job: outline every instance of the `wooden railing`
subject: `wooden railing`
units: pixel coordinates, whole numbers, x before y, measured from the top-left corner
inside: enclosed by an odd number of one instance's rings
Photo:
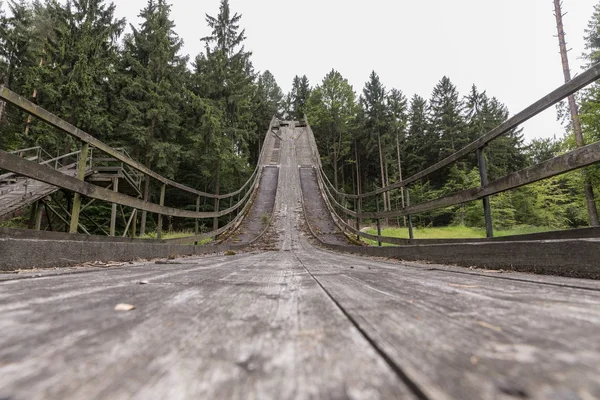
[[[161,240],[163,216],[196,219],[195,235],[171,241],[176,242],[195,242],[220,235],[238,224],[250,205],[250,201],[256,193],[262,172],[262,161],[265,146],[263,145],[259,161],[250,178],[236,191],[225,194],[213,194],[197,190],[174,181],[163,176],[131,158],[125,153],[108,145],[4,87],[0,85],[0,99],[20,109],[46,123],[68,134],[82,143],[81,151],[78,152],[78,177],[68,176],[56,170],[48,168],[15,154],[0,150],[0,169],[62,188],[75,193],[71,214],[70,233],[76,233],[81,209],[81,196],[152,213],[159,214],[157,229],[157,240]],[[92,147],[120,162],[131,171],[141,174],[146,179],[152,179],[159,182],[161,187],[159,204],[149,202],[148,198],[142,199],[137,198],[85,182],[85,169],[89,159],[89,152]],[[168,207],[164,205],[167,187],[196,196],[195,211],[187,209]],[[225,226],[206,233],[199,233],[198,220],[211,218],[215,220],[223,216],[229,215],[239,210],[242,210]],[[213,212],[199,212],[201,198],[212,199],[215,207]],[[220,200],[230,199],[233,204],[225,210],[220,210]],[[268,133],[275,120],[273,117]]]
[[[504,176],[492,182],[488,182],[484,151],[488,144],[499,137],[508,133],[528,120],[592,83],[600,79],[600,64],[597,64],[528,107],[481,137],[437,163],[403,180],[367,193],[357,194],[347,194],[336,189],[323,170],[312,131],[309,126],[313,153],[316,160],[318,181],[327,204],[337,223],[344,231],[366,239],[393,244],[406,244],[406,240],[378,235],[371,235],[360,231],[360,220],[365,219],[375,219],[378,223],[381,218],[402,217],[407,216],[410,240],[414,239],[412,224],[412,215],[477,200],[482,198],[488,239],[493,237],[491,212],[489,196],[497,194],[600,162],[600,142],[596,142],[522,170]],[[481,182],[480,186],[456,192],[450,195],[415,205],[410,205],[408,186],[454,163],[472,152],[476,152]],[[406,206],[395,210],[372,212],[362,212],[361,207],[362,201],[393,190],[403,190],[407,201]],[[356,205],[353,210],[341,204],[347,200],[354,200]],[[355,226],[350,225],[341,215],[349,216],[355,219]]]

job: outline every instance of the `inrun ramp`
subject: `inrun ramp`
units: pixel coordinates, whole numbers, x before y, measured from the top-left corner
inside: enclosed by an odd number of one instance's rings
[[[389,399],[600,399],[600,283],[596,281],[404,263],[333,253],[314,246],[303,210],[315,195],[310,187],[311,149],[301,144],[303,129],[290,124],[280,130],[279,175],[272,225],[268,237],[276,251],[257,251],[228,256],[221,255],[139,263],[104,269],[79,268],[0,275],[0,399],[130,399],[265,398],[302,399],[316,398]],[[119,302],[135,305],[132,311],[120,312],[113,310]]]

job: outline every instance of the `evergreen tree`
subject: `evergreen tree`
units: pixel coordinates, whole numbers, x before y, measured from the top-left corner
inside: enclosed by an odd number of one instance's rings
[[[308,117],[316,131],[315,135],[321,154],[326,155],[333,171],[334,185],[337,189],[339,185],[338,175],[340,168],[340,163],[350,152],[352,126],[356,111],[355,102],[355,94],[352,87],[348,82],[338,71],[333,70],[324,77],[322,84],[317,87],[311,92],[308,109]]]
[[[47,37],[46,56],[48,60],[39,70],[40,74],[36,79],[40,86],[40,101],[42,105],[81,129],[103,139],[111,132],[113,120],[108,111],[110,94],[114,85],[116,65],[118,61],[118,40],[124,26],[124,20],[119,20],[114,17],[115,6],[112,2],[108,5],[102,0],[69,0],[64,7],[56,1],[48,3],[48,13],[53,25],[53,33]]]
[[[297,120],[301,120],[306,113],[307,103],[310,96],[311,91],[309,81],[305,74],[301,77],[295,76],[293,80],[292,89],[289,95],[290,107],[290,115],[293,119]]]
[[[270,120],[274,116],[281,118],[284,106],[284,98],[282,90],[278,85],[274,77],[270,71],[266,70],[265,72],[259,75],[257,82],[253,101],[255,108],[253,112],[255,124],[257,128],[256,135],[256,139],[252,150],[256,149],[253,159],[257,163],[263,136],[268,129]]]
[[[469,95],[465,96],[463,102],[465,106],[464,110],[468,141],[473,141],[505,122],[509,115],[508,109],[495,97],[489,98],[485,91],[480,93],[474,84]],[[523,142],[522,129],[514,129],[490,142],[485,151],[487,162],[488,177],[493,180],[522,168],[527,164],[527,160],[522,150]],[[471,155],[468,159],[471,166],[476,163],[475,156]]]
[[[33,40],[32,34],[33,16],[33,8],[24,0],[9,0],[8,5],[10,13],[10,17],[0,16],[0,56],[0,84],[19,92],[22,90],[25,82],[25,68],[34,64],[30,46]]]
[[[125,37],[123,54],[120,65],[121,76],[120,87],[121,96],[119,109],[123,116],[121,128],[127,135],[117,139],[139,152],[138,157],[143,155],[146,166],[151,167],[171,177],[175,174],[180,153],[179,136],[182,131],[182,106],[185,82],[187,57],[182,57],[179,53],[183,43],[174,31],[174,22],[169,18],[170,6],[163,0],[149,0],[146,7],[139,13],[142,20],[139,27],[131,26],[132,33]]]
[[[245,50],[243,43],[245,39],[245,30],[240,30],[239,23],[242,16],[236,13],[232,15],[228,0],[222,0],[217,17],[206,15],[206,22],[213,32],[202,40],[205,44],[205,53],[199,55],[196,59],[195,77],[200,95],[213,101],[221,111],[223,131],[211,134],[204,143],[211,149],[215,171],[214,193],[220,193],[223,162],[231,175],[239,178],[244,169],[248,169],[248,143],[255,139],[256,132],[253,125],[254,72],[250,59],[251,53]]]
[[[388,133],[386,123],[387,123],[386,96],[385,88],[380,81],[379,77],[373,70],[370,77],[363,90],[363,94],[360,99],[365,115],[365,130],[368,134],[371,140],[376,141],[379,158],[380,176],[381,187],[386,186],[387,182],[385,171],[384,156],[384,151],[382,142],[386,139],[382,137]],[[384,211],[388,208],[387,194],[383,193],[384,207]]]
[[[437,151],[433,142],[427,139],[430,132],[427,119],[428,109],[427,101],[418,95],[414,95],[411,100],[409,109],[408,122],[408,130],[406,140],[406,160],[405,162],[407,175],[412,176],[428,166],[433,158],[432,153]]]
[[[464,121],[461,114],[463,109],[463,105],[459,98],[459,93],[448,77],[444,76],[434,88],[429,103],[429,127],[432,132],[432,136],[437,137],[440,149],[439,159],[442,159],[458,150],[469,143],[469,138]]]

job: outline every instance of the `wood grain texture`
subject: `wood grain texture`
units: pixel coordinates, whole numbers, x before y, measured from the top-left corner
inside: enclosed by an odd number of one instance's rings
[[[0,399],[195,399],[199,398],[366,399],[546,399],[600,399],[600,282],[513,273],[508,274],[415,263],[401,263],[329,252],[315,247],[305,233],[298,165],[311,159],[295,141],[299,132],[288,125],[281,125],[280,170],[271,240],[278,252],[258,252],[138,263],[122,267],[42,271],[0,276]],[[133,311],[114,311],[115,305],[123,303],[135,306]]]
[[[0,398],[29,399],[104,398],[108,399],[223,398],[414,398],[359,333],[328,298],[296,259],[285,253],[181,260],[171,265],[148,265],[104,272],[3,282],[0,297],[1,327],[3,334],[0,340]],[[118,302],[136,305],[136,310],[118,313],[112,309]]]

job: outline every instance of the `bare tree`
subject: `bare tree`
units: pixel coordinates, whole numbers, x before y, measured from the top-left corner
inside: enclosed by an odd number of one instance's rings
[[[571,75],[569,65],[563,22],[562,1],[558,0],[554,0],[554,4],[560,51],[562,62],[565,84],[571,80]],[[584,189],[586,198],[589,217],[591,226],[600,226],[592,184],[584,169],[583,173]],[[583,138],[581,125],[579,117],[578,108],[574,95],[570,95],[568,99],[569,106],[576,143],[578,148],[585,145]]]

